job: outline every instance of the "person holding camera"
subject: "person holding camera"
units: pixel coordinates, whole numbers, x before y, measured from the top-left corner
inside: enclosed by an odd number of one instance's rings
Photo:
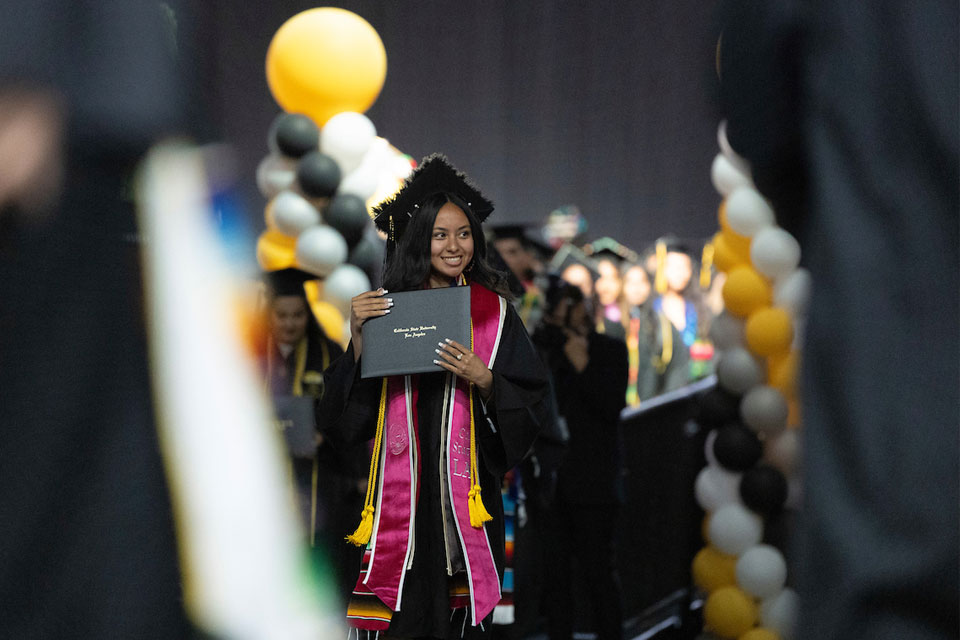
[[[548,633],[551,640],[571,640],[573,633],[573,586],[572,563],[576,560],[599,640],[619,640],[622,636],[622,597],[614,554],[615,523],[623,500],[621,446],[619,415],[624,406],[628,374],[628,360],[625,342],[596,332],[582,290],[563,281],[556,281],[547,291],[545,316],[532,338],[552,376],[560,415],[564,417],[569,433],[569,444],[565,459],[558,472],[555,494],[544,518],[544,541],[549,559],[545,578]]]

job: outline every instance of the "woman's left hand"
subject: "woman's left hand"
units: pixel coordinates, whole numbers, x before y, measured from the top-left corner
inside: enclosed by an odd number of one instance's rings
[[[436,350],[438,358],[434,363],[475,385],[479,390],[483,398],[488,398],[492,392],[493,380],[492,373],[478,356],[468,348],[455,341],[447,339]]]

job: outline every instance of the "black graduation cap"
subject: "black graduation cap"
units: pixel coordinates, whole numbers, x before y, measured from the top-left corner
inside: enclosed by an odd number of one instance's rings
[[[265,273],[264,278],[268,295],[272,297],[291,296],[298,296],[306,299],[306,293],[304,289],[304,283],[311,280],[318,280],[317,276],[295,268],[288,268]]]
[[[443,154],[433,154],[423,159],[419,166],[404,183],[396,195],[373,208],[375,226],[387,235],[388,242],[394,243],[398,241],[410,220],[417,212],[421,203],[434,194],[443,193],[454,195],[467,204],[480,222],[484,221],[494,209],[494,205],[470,182],[466,175],[455,168]]]
[[[550,262],[549,269],[552,273],[560,274],[570,266],[576,264],[586,267],[595,281],[599,276],[594,261],[584,253],[584,251],[572,244],[567,243],[561,246],[556,252]]]
[[[609,237],[603,237],[585,245],[583,249],[585,254],[597,261],[605,258],[610,259],[617,265],[624,261],[633,262],[638,262],[640,257],[637,253],[619,242]]]

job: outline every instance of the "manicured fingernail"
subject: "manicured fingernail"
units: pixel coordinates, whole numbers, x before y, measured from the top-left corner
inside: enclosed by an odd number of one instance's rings
[[[394,303],[393,299],[387,299],[388,304],[393,307]]]
[[[392,311],[390,309],[386,309],[385,311],[384,309],[384,313],[388,314]]]
[[[381,287],[381,288],[378,289],[378,291],[381,295],[386,293],[386,290]]]
[[[433,360],[433,362],[434,364],[438,365],[441,363],[437,360]]]
[[[439,349],[435,349],[435,351],[437,354],[441,354],[441,351]]]
[[[452,340],[448,338],[445,338],[445,342],[449,344],[450,343],[452,343]]]
[[[441,342],[437,344],[439,345],[437,346],[444,347],[445,345],[445,343]]]

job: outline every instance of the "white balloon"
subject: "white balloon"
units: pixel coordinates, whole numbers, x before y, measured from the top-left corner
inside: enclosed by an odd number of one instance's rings
[[[801,447],[799,429],[787,429],[776,435],[766,439],[764,449],[764,460],[781,471],[788,478],[793,475],[796,470]]]
[[[719,466],[719,463],[716,459],[713,449],[718,433],[718,429],[712,429],[705,438],[704,451],[705,457],[709,465],[714,466]]]
[[[800,246],[796,239],[788,232],[776,226],[770,226],[756,231],[750,246],[751,263],[760,273],[774,279],[788,275],[796,269],[800,259]]]
[[[709,332],[711,339],[716,349],[723,351],[738,347],[743,347],[745,344],[745,324],[743,320],[736,317],[724,310],[721,314],[714,318],[711,324]]]
[[[738,347],[721,352],[717,368],[718,384],[727,391],[737,395],[743,394],[761,382],[763,375],[763,369],[754,357],[744,348]]]
[[[258,166],[256,173],[256,183],[261,194],[266,198],[272,198],[282,191],[291,187],[296,179],[296,160],[284,156],[271,154],[265,157]]]
[[[736,189],[742,187],[749,187],[752,183],[749,177],[739,169],[726,157],[722,154],[718,154],[713,161],[711,169],[711,176],[712,182],[718,192],[723,195],[727,196]]]
[[[757,190],[749,186],[739,186],[730,193],[726,200],[726,215],[729,226],[736,232],[743,236],[752,237],[760,230],[774,224],[775,220],[773,210]]]
[[[323,153],[333,158],[341,168],[342,175],[347,176],[360,165],[363,158],[376,138],[376,129],[372,122],[363,114],[352,112],[342,112],[334,116],[323,126],[320,136],[320,148]]]
[[[351,173],[343,178],[338,188],[338,194],[350,194],[355,195],[366,201],[375,194],[379,185],[380,175],[376,169],[366,167],[362,164]]]
[[[774,285],[773,294],[774,306],[784,308],[796,317],[805,316],[810,297],[812,280],[809,272],[803,268],[799,268],[779,278]]]
[[[695,482],[695,495],[699,505],[707,512],[713,512],[725,505],[740,502],[739,487],[742,474],[729,472],[717,466],[708,465],[699,472]]]
[[[709,538],[713,545],[722,552],[732,555],[740,555],[749,548],[760,543],[763,532],[763,523],[761,518],[741,504],[731,503],[720,507],[712,515],[709,522]]]
[[[266,221],[268,226],[279,231],[287,236],[296,237],[303,231],[320,223],[321,219],[320,214],[316,208],[302,196],[292,191],[282,191],[267,205],[266,214]]]
[[[366,274],[356,266],[348,264],[340,264],[323,282],[323,295],[325,300],[336,306],[345,317],[350,315],[351,301],[353,297],[370,289],[370,283]]]
[[[752,180],[752,175],[750,163],[733,149],[728,140],[726,132],[727,124],[727,120],[722,120],[719,125],[717,135],[718,144],[722,153],[731,163],[735,167],[743,174]]]
[[[735,570],[737,583],[743,590],[757,598],[767,598],[777,594],[783,589],[787,574],[787,567],[785,559],[779,550],[770,545],[760,544],[749,549],[743,553],[737,561]]]
[[[760,606],[760,619],[763,626],[772,629],[778,633],[782,640],[794,640],[796,633],[796,623],[799,606],[799,598],[796,592],[790,588],[785,588],[777,594],[763,600]]]
[[[295,257],[299,267],[306,271],[322,277],[328,276],[339,264],[343,263],[348,254],[346,242],[337,231],[326,225],[318,225],[306,230],[299,235],[295,249]]]
[[[776,389],[765,385],[759,385],[750,389],[741,400],[740,409],[741,417],[746,425],[755,431],[772,435],[778,433],[786,428],[789,411],[788,404],[782,393]]]

